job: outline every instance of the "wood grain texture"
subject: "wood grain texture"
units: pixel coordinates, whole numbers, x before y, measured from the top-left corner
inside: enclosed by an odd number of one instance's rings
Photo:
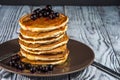
[[[115,64],[116,60],[118,61],[116,57],[112,46],[110,45],[112,44],[109,38],[108,32],[107,32],[105,28],[104,21],[100,18],[102,17],[99,13],[98,8],[100,7],[80,7],[76,6],[78,7],[67,6],[66,8],[65,6],[65,12],[69,17],[70,18],[69,25],[68,33],[71,39],[72,38],[76,40],[80,41],[86,44],[92,48],[94,50],[95,54],[95,61],[99,62],[104,65],[114,70],[113,66],[115,66],[115,67],[119,65],[120,66],[117,62],[117,64]],[[96,76],[94,75],[89,74],[88,71],[84,74],[88,74],[90,75],[86,75],[83,77],[89,78],[87,77],[92,77]],[[99,80],[101,79],[101,75],[102,75],[104,74],[99,74],[100,77],[98,79],[98,74],[97,77],[95,80]],[[110,75],[108,79],[111,79]],[[92,78],[91,78],[87,80],[92,80]],[[114,58],[115,60],[111,59]],[[118,17],[118,16],[119,15],[115,16]],[[106,80],[105,78],[104,80]]]
[[[113,49],[113,54],[111,55],[115,55],[109,59],[111,59],[111,63],[114,65],[111,65],[112,68],[119,73],[120,73],[120,47],[119,49],[120,45],[120,7],[103,7],[98,9],[101,16],[101,20],[102,19],[104,23],[105,29],[107,32],[108,36],[110,40],[111,45]],[[109,68],[109,65],[108,66]]]
[[[120,27],[120,8],[119,6],[105,7],[92,7],[70,6],[55,6],[53,9],[56,11],[61,12],[67,15],[69,18],[68,28],[67,33],[70,37],[71,38],[84,43],[92,48],[95,53],[95,61],[96,61],[120,73],[120,48],[119,50],[120,42],[120,31],[119,33]],[[0,9],[0,43],[1,43],[14,38],[17,38],[19,33],[19,29],[20,27],[18,23],[19,18],[23,15],[29,13],[34,9],[35,9],[40,6],[1,6]],[[90,66],[87,68],[82,72],[74,73],[75,74],[61,76],[55,77],[47,77],[49,78],[41,77],[31,77],[19,75],[7,72],[3,70],[0,71],[0,80],[118,80],[113,77],[103,72],[92,66]],[[39,7],[44,7],[42,6],[41,6]]]
[[[21,16],[30,12],[30,8],[29,10],[30,7],[26,6],[19,6],[21,7],[16,6],[12,7],[14,6],[2,6],[0,9],[1,10],[0,13],[1,11],[0,15],[1,19],[2,19],[0,23],[0,30],[1,28],[0,33],[0,37],[1,35],[0,41],[1,43],[11,39],[16,38],[18,37],[18,33],[20,26],[18,25],[18,21]],[[14,79],[18,76],[16,74],[10,73],[3,70],[1,72],[2,77],[4,77],[4,79],[9,80]]]

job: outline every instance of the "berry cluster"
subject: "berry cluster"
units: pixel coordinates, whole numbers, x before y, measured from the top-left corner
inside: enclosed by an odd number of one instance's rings
[[[51,65],[42,66],[44,65],[39,65],[35,66],[37,65],[32,65],[28,63],[24,63],[20,61],[20,59],[19,55],[16,55],[12,56],[12,57],[10,61],[9,60],[9,65],[17,69],[23,71],[21,70],[25,70],[25,69],[30,71],[31,73],[40,72],[45,72],[52,71],[54,67],[54,66],[50,64]]]
[[[14,67],[20,70],[23,70],[24,69],[24,65],[18,61],[20,61],[20,56],[16,54],[17,55],[12,56],[10,62],[9,60],[9,65]]]
[[[50,5],[46,5],[46,7],[42,9],[38,8],[33,11],[30,17],[32,20],[36,20],[38,18],[43,17],[47,17],[51,19],[53,19],[57,17],[59,17],[59,13],[58,12],[54,12],[52,9],[52,6]]]

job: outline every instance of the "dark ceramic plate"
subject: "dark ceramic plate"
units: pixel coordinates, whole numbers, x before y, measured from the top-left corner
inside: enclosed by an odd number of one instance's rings
[[[19,51],[19,47],[20,48],[18,43],[18,39],[13,39],[15,40],[11,40],[4,43],[0,45],[0,67],[1,67],[7,71],[14,73],[19,74],[30,76],[41,76],[39,77],[48,76],[55,76],[68,74],[80,71],[84,69],[90,65],[93,61],[94,57],[94,53],[93,52],[89,47],[82,43],[77,41],[73,40],[70,39],[68,43],[68,49],[70,50],[70,54],[66,63],[62,64],[64,65],[55,66],[54,70],[46,73],[37,73],[37,72],[33,74],[28,71],[25,70],[23,71],[18,70],[8,65],[7,64],[10,59],[10,57],[14,54],[15,54]]]

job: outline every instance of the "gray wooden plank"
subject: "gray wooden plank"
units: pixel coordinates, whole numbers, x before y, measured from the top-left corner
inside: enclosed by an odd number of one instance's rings
[[[0,33],[0,43],[4,42],[11,39],[16,38],[18,37],[17,30],[19,29],[18,20],[20,16],[21,18],[21,15],[26,14],[30,12],[30,8],[29,10],[30,7],[24,6],[1,6],[0,11],[0,18],[1,16],[0,21],[0,30],[1,28]],[[2,74],[2,79],[5,80],[11,80],[12,77],[12,80],[15,80],[16,76],[16,74],[14,74],[7,72],[3,70],[1,70],[0,73],[1,76]]]
[[[15,16],[14,20],[15,20],[13,23],[15,27],[15,29],[12,36],[12,39],[17,38],[18,38],[18,37],[20,26],[18,22],[20,18],[21,17],[26,14],[30,13],[32,9],[32,7],[30,6],[18,6],[19,8],[17,10],[16,14],[13,16]],[[14,7],[15,7],[15,6],[14,5]]]
[[[1,43],[7,41],[5,40],[9,40],[11,38],[12,32],[14,28],[15,27],[10,27],[13,25],[9,24],[12,20],[13,21],[13,19],[11,20],[8,20],[8,17],[13,17],[15,16],[11,15],[14,14],[14,8],[10,9],[10,7],[1,7],[0,10],[0,15],[1,13],[0,18],[1,16],[0,21],[0,30],[1,28],[0,33],[0,41]],[[8,75],[11,75],[11,73],[9,73],[3,70],[1,70],[0,73],[1,76],[5,78],[4,79],[8,78],[6,79],[10,80],[12,78]],[[13,13],[11,14],[8,13]],[[17,10],[17,7],[16,8]],[[4,75],[3,76],[3,74],[4,74]]]
[[[110,7],[106,7],[98,8],[99,14],[100,14],[102,19],[104,23],[105,29],[106,30],[110,40],[112,48],[113,48],[114,54],[116,56],[112,57],[111,58],[112,61],[111,62],[115,65],[112,65],[112,68],[119,73],[120,73],[120,47],[119,49],[120,43],[120,6],[116,7],[117,6],[114,6]]]
[[[75,7],[71,6],[66,6],[65,9],[65,15],[66,13],[69,17],[69,25],[67,34],[68,33],[70,37],[71,38],[77,40],[86,44],[92,48],[95,54],[95,61],[99,62],[104,65],[109,67],[110,68],[114,70],[112,67],[112,66],[116,66],[117,62],[116,64],[112,64],[115,62],[110,58],[115,57],[113,49],[111,46],[111,44],[107,33],[103,25],[104,25],[100,15],[98,11],[98,7],[87,7],[73,6]],[[100,76],[96,75],[91,75],[92,70],[89,72],[87,72],[83,74],[85,79],[86,80],[86,79],[91,77],[98,76],[98,77],[93,78],[96,80],[101,80],[101,75],[102,75],[104,74],[100,74]],[[72,78],[72,74],[71,77],[71,79],[73,79],[75,78]],[[109,79],[111,78],[109,75]],[[114,80],[116,80],[115,78]]]
[[[1,28],[0,32],[1,36],[0,34],[1,37],[0,42],[3,42],[11,38],[12,30],[14,30],[14,27],[10,27],[13,25],[8,23],[12,23],[13,20],[14,22],[13,17],[11,20],[7,18],[10,17],[10,18],[15,16],[13,15],[15,14],[14,11],[15,8],[10,9],[10,7],[3,7],[2,6],[1,10],[0,14],[1,12],[0,18],[1,16],[0,28]],[[8,14],[11,13],[13,14]],[[16,8],[17,10],[17,7]],[[4,12],[4,13],[3,14],[3,12]]]

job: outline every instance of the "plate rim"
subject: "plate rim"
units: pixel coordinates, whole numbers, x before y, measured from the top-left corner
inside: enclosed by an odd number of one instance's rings
[[[59,73],[61,74],[54,74],[56,73],[52,74],[43,74],[37,73],[41,75],[36,75],[36,73],[27,73],[29,72],[25,73],[27,72],[23,72],[21,71],[20,73],[20,69],[18,72],[16,68],[16,70],[10,70],[8,66],[2,63],[1,62],[0,60],[0,68],[1,68],[9,72],[11,72],[17,74],[28,76],[41,77],[49,77],[60,76],[74,73],[84,70],[84,69],[93,63],[95,56],[95,55],[92,49],[87,45],[79,41],[72,39],[70,39],[68,40],[75,41],[84,45],[92,51],[92,54],[89,55],[92,55],[92,60],[89,62],[90,63],[86,65],[84,64],[86,66],[84,66],[81,68],[70,71]],[[11,41],[18,40],[18,38],[14,39],[12,39],[2,43],[1,45],[0,43],[0,46],[5,43],[7,43]],[[78,64],[77,68],[79,66]],[[69,57],[69,56],[68,55],[68,57]],[[8,67],[8,68],[7,69],[7,67]]]

